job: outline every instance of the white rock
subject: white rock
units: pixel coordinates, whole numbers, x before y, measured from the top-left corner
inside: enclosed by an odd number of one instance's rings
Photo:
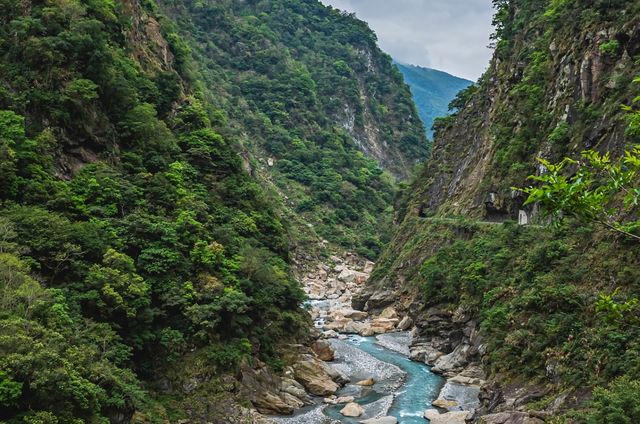
[[[398,422],[396,418],[394,417],[381,417],[379,418],[372,418],[367,420],[361,421],[360,422],[360,423],[365,424],[397,424]]]
[[[361,416],[364,412],[364,410],[359,404],[352,402],[346,405],[340,412],[343,416],[350,417],[357,417]]]

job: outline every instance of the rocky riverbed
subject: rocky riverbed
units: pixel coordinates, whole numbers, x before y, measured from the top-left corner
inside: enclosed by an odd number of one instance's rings
[[[472,328],[466,344],[449,352],[440,338],[416,337],[420,332],[410,317],[401,315],[391,306],[375,311],[364,311],[352,308],[352,298],[360,293],[373,267],[373,263],[348,253],[340,257],[332,255],[326,262],[308,268],[300,277],[309,299],[307,306],[314,321],[318,339],[308,347],[299,346],[292,365],[286,369],[283,376],[272,375],[265,366],[243,369],[243,382],[247,381],[246,392],[258,411],[272,417],[260,419],[259,423],[298,424],[368,423],[375,424],[394,424],[400,418],[402,423],[424,423],[427,416],[434,422],[472,416],[478,405],[478,395],[484,376],[478,367],[469,367],[469,361],[465,361],[474,344]],[[446,381],[432,373],[426,363],[450,380]]]

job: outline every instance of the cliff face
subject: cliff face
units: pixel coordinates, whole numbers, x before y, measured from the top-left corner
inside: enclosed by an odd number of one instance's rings
[[[539,156],[555,163],[566,156],[577,157],[582,150],[593,149],[618,155],[638,139],[624,132],[629,125],[621,104],[630,105],[640,89],[631,81],[639,74],[640,6],[637,2],[564,1],[550,2],[516,0],[496,2],[496,50],[489,69],[476,85],[462,92],[454,102],[459,112],[438,122],[432,155],[414,182],[397,203],[394,236],[377,263],[367,288],[353,303],[357,307],[375,311],[391,304],[413,316],[419,335],[413,354],[453,380],[482,386],[480,414],[508,412],[507,416],[488,417],[485,422],[531,422],[554,415],[603,422],[601,411],[582,412],[587,405],[602,405],[607,396],[637,396],[635,389],[613,394],[602,390],[618,377],[634,383],[640,377],[631,364],[637,362],[635,319],[629,316],[612,323],[595,307],[601,296],[610,296],[622,303],[638,298],[638,246],[629,240],[609,238],[600,229],[570,221],[558,226],[516,224],[542,223],[534,206],[523,206],[525,198],[514,188],[530,185],[526,177],[547,171],[535,161]],[[588,404],[593,390],[597,387],[594,401]]]
[[[537,166],[536,157],[555,161],[565,156],[574,156],[588,147],[619,154],[627,141],[624,136],[626,124],[620,105],[630,104],[636,90],[631,81],[639,69],[636,62],[640,47],[640,31],[635,2],[624,2],[615,7],[602,5],[596,2],[570,2],[561,6],[547,6],[542,2],[524,2],[512,1],[501,6],[497,48],[489,69],[477,85],[462,94],[456,103],[462,108],[455,116],[440,122],[437,129],[432,157],[413,189],[413,206],[425,214],[446,213],[501,220],[518,218],[523,198],[510,187],[529,185],[525,177],[544,171]],[[530,219],[532,210],[525,211]]]

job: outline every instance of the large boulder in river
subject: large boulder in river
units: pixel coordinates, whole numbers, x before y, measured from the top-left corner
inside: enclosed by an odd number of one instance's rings
[[[369,378],[364,380],[363,380],[356,383],[356,385],[363,386],[372,386],[375,384],[375,380],[373,378]]]
[[[339,387],[337,383],[333,381],[332,377],[328,374],[322,362],[315,358],[306,354],[306,358],[296,363],[293,367],[295,379],[301,383],[311,394],[319,396],[329,396],[335,394]]]
[[[467,419],[470,419],[472,415],[469,411],[463,411],[449,412],[441,414],[435,409],[425,410],[424,417],[429,420],[430,420],[431,424],[466,424]]]
[[[343,416],[350,417],[357,417],[361,416],[364,412],[364,410],[359,404],[352,402],[347,404],[344,408],[340,410],[340,412]]]
[[[368,317],[368,313],[363,311],[359,311],[352,309],[342,309],[337,311],[337,313],[341,314],[343,317],[352,319],[356,321],[360,321],[365,319]]]
[[[367,420],[361,421],[359,422],[362,424],[397,424],[398,420],[394,417],[390,417],[386,417],[372,418]]]

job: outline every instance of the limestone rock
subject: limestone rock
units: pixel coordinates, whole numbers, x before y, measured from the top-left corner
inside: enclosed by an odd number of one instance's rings
[[[382,334],[396,330],[395,328],[399,321],[397,318],[377,318],[371,321],[370,326],[372,330],[376,334]]]
[[[343,269],[338,276],[337,279],[346,283],[350,283],[352,282],[358,284],[363,284],[369,276],[367,274],[349,269]]]
[[[311,348],[321,361],[333,361],[335,352],[331,345],[328,341],[324,340],[317,340],[312,344]]]
[[[375,380],[373,378],[369,378],[364,380],[363,380],[356,383],[356,385],[363,386],[372,386],[375,384]]]
[[[313,403],[312,399],[309,396],[302,385],[296,381],[292,379],[284,377],[282,380],[280,391],[284,394],[285,393],[289,394],[297,398],[305,404],[309,405]]]
[[[321,362],[314,358],[300,361],[293,366],[295,378],[298,381],[311,393],[318,396],[327,396],[335,394],[339,387],[327,372]]]
[[[352,402],[347,404],[344,408],[340,410],[340,412],[343,416],[350,417],[357,417],[361,416],[364,412],[364,410],[359,404]]]
[[[405,316],[397,325],[397,329],[401,331],[405,331],[412,327],[413,325],[413,321],[409,316]]]
[[[394,417],[382,417],[378,418],[372,418],[367,420],[361,421],[359,422],[362,424],[397,424],[398,422],[396,418]]]
[[[449,412],[441,414],[435,409],[425,410],[424,417],[429,420],[430,420],[431,424],[466,424],[466,420],[470,418],[472,414],[468,411],[461,411]]]
[[[384,318],[391,319],[398,318],[398,314],[396,310],[391,306],[385,308],[379,316],[380,318]]]
[[[454,408],[458,406],[458,402],[451,400],[441,399],[437,399],[432,402],[433,406],[444,409]]]

